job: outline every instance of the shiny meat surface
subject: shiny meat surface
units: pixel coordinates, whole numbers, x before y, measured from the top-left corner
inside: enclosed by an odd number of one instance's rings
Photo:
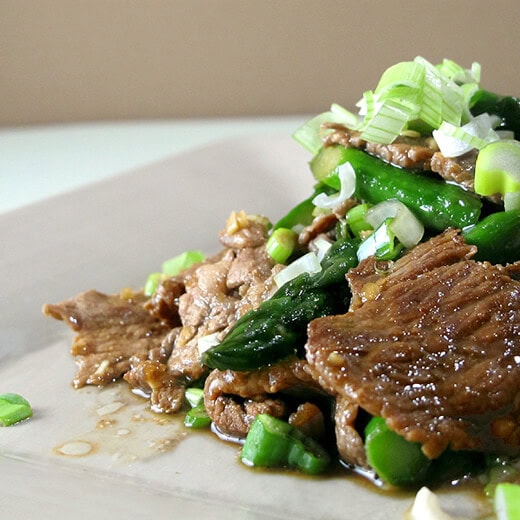
[[[77,333],[70,351],[76,358],[77,372],[72,384],[78,388],[88,384],[97,385],[104,385],[122,376],[130,367],[130,359],[143,360],[149,358],[149,353],[160,346],[163,339],[169,331],[169,327],[149,314],[143,307],[145,299],[141,294],[134,294],[129,298],[124,298],[118,295],[108,295],[92,290],[78,295],[74,298],[57,304],[47,304],[42,308],[45,315],[64,321]]]
[[[472,251],[455,231],[450,230],[411,250],[410,254],[397,261],[389,275],[377,276],[371,257],[365,260],[351,276],[356,297],[354,308],[344,315],[321,318],[310,323],[306,351],[310,369],[323,387],[340,399],[364,409],[370,414],[384,417],[391,428],[409,440],[422,443],[425,455],[435,459],[446,447],[520,454],[520,282],[511,278],[506,269],[471,260]],[[351,412],[346,425],[352,427],[356,414]]]
[[[276,417],[285,417],[290,413],[283,399],[277,394],[290,388],[293,392],[304,389],[318,391],[319,388],[306,371],[306,362],[302,360],[291,360],[286,362],[252,372],[238,372],[230,370],[221,371],[217,370],[212,371],[206,380],[204,391],[204,403],[208,413],[215,425],[222,433],[233,437],[244,438],[255,416],[260,413],[267,413]]]

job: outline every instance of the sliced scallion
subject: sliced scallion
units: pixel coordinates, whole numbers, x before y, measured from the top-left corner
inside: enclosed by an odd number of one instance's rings
[[[503,482],[496,485],[494,499],[494,508],[498,520],[515,520],[520,518],[520,485]]]
[[[374,256],[378,260],[392,260],[396,258],[402,249],[402,245],[397,239],[391,228],[392,218],[388,218],[371,234],[360,244],[357,254],[358,260],[361,261],[370,256]]]
[[[150,273],[145,283],[143,293],[144,291],[144,295],[149,297],[153,295],[155,292],[164,274],[159,272],[153,272],[155,273]]]
[[[489,144],[482,149],[478,154],[475,168],[475,177],[474,186],[476,193],[486,196],[497,194],[501,194],[512,193],[520,191],[520,142],[515,140],[500,140]]]
[[[203,401],[204,396],[204,392],[202,388],[191,387],[186,389],[185,394],[186,399],[192,408],[200,405]]]
[[[356,179],[355,172],[349,162],[341,164],[337,168],[337,174],[340,184],[340,192],[330,195],[323,193],[321,193],[313,199],[313,204],[317,207],[323,209],[329,209],[333,210],[339,206],[348,199],[353,196],[356,185]]]
[[[370,207],[370,205],[366,203],[355,206],[348,211],[345,216],[346,222],[352,232],[356,237],[360,237],[361,233],[368,231],[373,230],[373,226],[368,222],[366,218],[368,210]]]
[[[297,259],[277,273],[273,276],[275,283],[279,288],[289,281],[303,273],[313,274],[321,271],[322,267],[317,256],[314,252],[310,252]]]
[[[386,221],[391,231],[405,247],[409,248],[419,243],[423,236],[424,232],[424,226],[408,208],[405,204],[396,199],[389,199],[369,208],[366,214],[366,220],[374,228],[378,228],[382,223]]]
[[[10,426],[31,417],[33,414],[31,406],[27,400],[20,395],[15,393],[7,393],[0,395],[0,426]]]
[[[195,250],[191,250],[183,253],[177,256],[163,262],[162,267],[162,272],[168,276],[175,276],[185,269],[186,269],[197,263],[201,262],[205,259],[205,255],[200,251]]]
[[[291,229],[281,227],[274,230],[267,240],[266,245],[266,251],[276,263],[281,264],[285,264],[285,263],[293,253],[297,244],[297,233]]]

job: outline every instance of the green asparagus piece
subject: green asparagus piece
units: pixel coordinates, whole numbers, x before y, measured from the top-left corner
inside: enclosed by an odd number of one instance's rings
[[[435,178],[422,175],[396,167],[357,149],[345,148],[341,144],[322,148],[311,162],[311,170],[317,180],[338,189],[337,167],[348,161],[356,172],[356,188],[355,195],[360,199],[371,204],[375,204],[390,199],[397,199],[404,203],[427,228],[437,231],[442,231],[449,227],[462,228],[476,223],[479,219],[482,203],[478,196],[457,186]]]
[[[349,293],[345,277],[346,272],[357,264],[357,240],[345,240],[334,244],[321,263],[323,270],[313,275],[304,273],[283,285],[270,299],[263,302],[259,307],[248,312],[240,318],[220,344],[205,351],[202,355],[202,363],[211,368],[228,369],[243,371],[254,370],[300,352],[305,342],[307,325],[311,320],[319,317],[346,311],[349,300]]]
[[[475,259],[501,264],[511,263],[520,260],[520,210],[505,211],[490,214],[475,225],[464,229],[462,233],[466,242],[477,246],[478,250]]]

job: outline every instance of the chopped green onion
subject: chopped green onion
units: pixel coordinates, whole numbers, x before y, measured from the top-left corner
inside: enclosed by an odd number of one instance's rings
[[[367,120],[364,126],[361,134],[361,138],[368,141],[384,144],[391,143],[402,132],[410,118],[410,112],[400,103],[395,102],[390,99],[388,99],[383,102],[374,101],[373,105],[370,109],[370,114],[367,114]]]
[[[322,136],[321,125],[324,123],[340,123],[350,127],[357,125],[357,116],[337,104],[333,104],[330,110],[322,113],[314,117],[305,123],[294,132],[292,136],[296,142],[313,154],[317,153],[322,144]]]
[[[202,403],[190,409],[186,414],[184,421],[184,425],[189,428],[198,429],[208,428],[211,424],[211,419],[208,415],[204,406]]]
[[[370,465],[384,482],[397,486],[405,486],[423,482],[430,466],[431,462],[422,452],[420,443],[410,442],[389,428],[384,419],[380,417],[372,417],[365,429],[365,449],[368,461]]]
[[[503,194],[516,192],[520,191],[520,142],[515,140],[501,140],[489,144],[480,151],[477,157],[475,168],[475,191],[481,195],[493,195],[498,193]]]
[[[440,150],[446,157],[457,157],[474,149],[480,150],[490,143],[499,140],[499,135],[492,129],[498,123],[497,118],[489,116],[486,112],[475,117],[469,122],[462,126],[456,126],[444,121],[437,130],[433,130],[433,135]]]
[[[368,231],[373,230],[373,226],[369,224],[366,218],[367,212],[371,205],[365,203],[354,206],[346,213],[345,218],[347,224],[354,235],[354,236],[359,237],[364,232]]]
[[[338,178],[340,182],[340,190],[338,193],[330,195],[323,193],[318,194],[313,200],[313,204],[317,207],[323,209],[335,209],[348,199],[353,196],[356,186],[356,179],[355,172],[349,162],[338,165],[337,172]]]
[[[12,393],[7,393],[0,395],[0,426],[9,426],[29,418],[33,415],[32,409],[28,401],[18,394]]]
[[[338,122],[353,130],[359,130],[363,139],[383,144],[389,144],[409,127],[437,129],[444,121],[457,127],[471,119],[470,102],[477,89],[480,78],[480,66],[474,62],[469,72],[450,60],[445,60],[442,64],[435,66],[419,55],[412,61],[398,63],[385,70],[374,90],[365,92],[362,99],[357,103],[359,110],[359,117],[334,104],[330,111],[322,113],[309,121],[292,135],[297,141],[314,155],[318,152],[322,143],[321,125],[326,122]]]
[[[275,283],[279,288],[289,281],[295,278],[302,273],[306,273],[313,274],[321,271],[322,267],[315,252],[310,252],[297,259],[277,273],[273,276]]]
[[[438,70],[445,76],[459,84],[471,84],[480,82],[481,74],[481,68],[480,64],[476,62],[472,63],[471,69],[465,69],[453,61],[448,59],[443,59],[442,63],[437,65]]]
[[[499,483],[507,482],[518,481],[519,469],[514,464],[514,460],[503,456],[486,456],[486,464],[487,482],[484,489],[485,495],[488,497],[493,498],[495,493],[496,487]]]
[[[361,261],[370,256],[375,256],[377,260],[393,260],[398,256],[402,249],[402,244],[397,240],[391,228],[392,218],[388,218],[371,234],[360,244],[357,253],[358,260]]]
[[[155,292],[163,276],[164,273],[156,272],[149,274],[149,275],[145,283],[144,290],[143,289],[144,295],[149,297],[153,295]]]
[[[408,208],[405,204],[396,199],[388,199],[372,207],[367,211],[366,218],[367,222],[374,228],[378,228],[382,223],[388,219],[392,219],[389,223],[390,230],[405,247],[409,248],[419,243],[423,236],[424,232],[424,226]]]
[[[203,402],[204,392],[202,388],[192,387],[186,389],[185,396],[189,404],[193,408],[199,405]]]
[[[505,482],[497,484],[494,497],[494,508],[498,520],[517,520],[520,516],[520,485]]]
[[[192,250],[194,251],[187,251],[177,256],[165,261],[162,265],[162,272],[169,276],[176,276],[182,271],[188,268],[197,263],[201,262],[205,259],[205,255],[200,251]]]
[[[243,463],[249,466],[277,468],[295,468],[307,474],[313,475],[323,472],[330,463],[330,458],[326,451],[312,439],[304,435],[300,430],[286,422],[266,414],[260,414],[255,417],[247,436],[241,452],[241,459]]]
[[[266,247],[267,252],[276,263],[281,264],[285,264],[285,263],[293,253],[297,244],[297,233],[291,229],[281,227],[274,230],[267,240]]]

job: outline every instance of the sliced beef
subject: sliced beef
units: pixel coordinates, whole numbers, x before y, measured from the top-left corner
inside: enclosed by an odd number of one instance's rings
[[[135,391],[150,398],[153,410],[169,413],[179,410],[183,403],[185,386],[205,376],[208,370],[200,363],[199,341],[207,336],[223,334],[244,312],[256,307],[276,289],[271,275],[278,269],[265,249],[269,221],[262,217],[241,212],[232,212],[219,238],[224,248],[221,252],[185,270],[177,276],[163,280],[152,297],[148,300],[140,293],[125,297],[88,291],[60,304],[43,306],[44,314],[65,321],[78,333],[71,348],[79,368],[73,384],[78,387],[88,384],[102,385],[123,376]]]
[[[310,369],[319,383],[350,410],[343,423],[347,429],[355,427],[356,406],[372,415],[384,417],[391,428],[410,441],[420,442],[426,455],[433,459],[449,446],[456,450],[475,450],[520,454],[520,283],[508,275],[516,270],[474,261],[470,258],[473,252],[455,231],[450,230],[411,250],[410,254],[397,261],[388,275],[377,277],[372,258],[367,259],[349,276],[356,296],[356,304],[347,314],[316,319],[309,326],[306,350]],[[345,449],[343,455],[348,462],[355,462],[358,458],[355,438],[354,450]]]
[[[430,170],[430,165],[432,157],[438,150],[435,141],[431,138],[412,138],[399,136],[393,143],[386,145],[366,141],[360,137],[360,132],[351,130],[340,124],[325,124],[324,129],[333,130],[324,137],[324,146],[339,144],[348,148],[355,148],[363,150],[385,161],[400,167],[415,170]]]
[[[141,294],[134,294],[130,297],[122,297],[118,295],[107,295],[92,290],[80,294],[74,298],[57,304],[46,304],[43,308],[44,314],[66,322],[77,334],[70,349],[76,360],[77,372],[72,384],[78,388],[88,384],[103,385],[116,380],[130,368],[130,358],[143,360],[148,358],[150,352],[160,347],[162,341],[169,331],[169,327],[149,314],[143,307],[145,297]]]
[[[421,171],[431,171],[438,174],[447,181],[454,182],[469,190],[474,192],[474,177],[477,152],[471,151],[459,157],[446,157],[439,151],[433,138],[398,136],[394,142],[385,145],[366,141],[360,137],[360,132],[348,129],[342,124],[325,124],[324,128],[330,131],[324,139],[324,146],[339,144],[348,148],[358,148],[387,162],[399,167]],[[490,199],[494,202],[500,202],[501,197],[495,196]]]
[[[286,417],[289,411],[283,399],[277,394],[290,388],[292,392],[305,389],[321,390],[306,371],[306,362],[302,360],[292,360],[252,372],[239,372],[228,370],[223,371],[215,370],[211,372],[206,380],[204,391],[204,403],[208,414],[220,432],[229,436],[241,438],[245,437],[256,415],[260,413],[267,413],[276,417]]]
[[[446,157],[442,153],[438,152],[433,155],[430,166],[431,170],[439,174],[448,181],[454,182],[463,186],[469,190],[474,191],[474,176],[477,153],[475,150],[467,153],[459,157],[454,158]]]

